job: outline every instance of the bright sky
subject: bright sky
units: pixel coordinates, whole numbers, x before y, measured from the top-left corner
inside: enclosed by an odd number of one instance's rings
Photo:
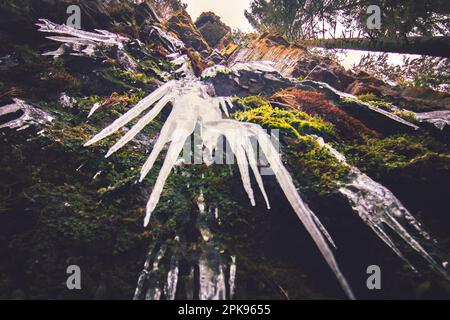
[[[251,0],[181,0],[188,5],[187,10],[194,22],[202,12],[211,11],[220,16],[222,21],[233,29],[240,29],[243,31],[252,31],[252,27],[248,22],[244,15],[244,10],[249,8]]]

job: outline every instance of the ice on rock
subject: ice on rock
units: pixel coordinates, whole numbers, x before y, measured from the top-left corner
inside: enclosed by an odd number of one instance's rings
[[[403,221],[410,225],[424,240],[428,241],[432,240],[428,233],[424,231],[421,224],[415,218],[394,195],[389,189],[376,182],[356,168],[348,164],[345,157],[319,137],[315,137],[319,145],[327,149],[331,155],[350,168],[349,182],[339,190],[348,200],[353,209],[366,224],[402,259],[414,270],[416,270],[406,258],[391,238],[385,231],[384,226],[388,227],[405,241],[409,246],[423,257],[430,265],[435,270],[446,278],[450,280],[450,278],[448,274],[410,233],[406,229],[401,222]]]
[[[222,73],[226,74],[231,72],[231,69],[223,65],[222,65],[218,64],[220,65],[215,65],[206,69],[202,72],[202,78],[211,78],[215,77],[218,73]]]
[[[40,126],[53,121],[53,117],[47,113],[39,109],[28,104],[24,101],[16,98],[13,98],[14,103],[0,107],[0,116],[10,117],[11,119],[4,123],[0,123],[0,129],[7,128],[16,129],[18,132],[27,128],[31,125],[36,126]]]
[[[251,61],[253,62],[245,63],[237,62],[229,67],[222,65],[215,65],[204,70],[201,76],[203,78],[211,78],[217,76],[217,74],[222,73],[228,74],[231,73],[239,77],[239,71],[248,71],[257,73],[268,72],[268,73],[277,72],[273,66],[273,62],[269,61]]]
[[[57,34],[59,35],[46,37],[46,38],[63,44],[56,50],[44,53],[45,56],[52,56],[56,58],[67,53],[74,56],[84,56],[91,57],[95,56],[96,50],[99,46],[116,47],[116,58],[121,66],[129,71],[135,72],[138,67],[137,63],[125,52],[124,47],[126,43],[131,43],[130,39],[117,34],[111,33],[105,30],[100,30],[96,29],[95,32],[90,32],[81,30],[65,25],[59,25],[45,19],[39,19],[39,21],[36,25],[40,27],[38,31],[49,33]]]
[[[43,32],[61,34],[66,36],[50,36],[48,39],[64,43],[69,43],[86,46],[93,45],[100,43],[111,46],[118,46],[121,50],[123,47],[123,43],[130,40],[128,38],[103,30],[96,30],[96,32],[91,32],[80,30],[64,24],[56,24],[46,19],[39,19],[39,22],[35,25],[39,26],[39,31]]]
[[[436,111],[420,113],[415,113],[415,116],[418,121],[423,122],[427,122],[432,124],[439,129],[442,130],[447,126],[450,125],[450,111],[446,110],[442,110],[440,111]]]
[[[179,164],[179,157],[186,141],[199,125],[202,142],[201,147],[211,156],[218,148],[222,137],[226,139],[237,161],[243,187],[252,205],[256,205],[254,191],[251,184],[250,170],[269,209],[270,204],[259,169],[253,141],[255,141],[267,160],[281,188],[296,214],[308,232],[349,298],[355,298],[337,263],[328,243],[335,245],[325,227],[300,196],[292,179],[270,137],[259,125],[227,119],[233,106],[231,97],[215,97],[214,87],[201,79],[214,77],[219,73],[230,73],[238,77],[243,72],[276,73],[273,62],[266,61],[240,62],[230,66],[217,65],[204,70],[200,78],[194,77],[190,58],[178,52],[185,44],[160,28],[154,26],[151,32],[163,40],[173,53],[167,56],[179,68],[174,74],[183,74],[183,79],[169,81],[149,95],[87,142],[84,146],[90,146],[109,136],[140,117],[136,124],[115,144],[111,147],[106,156],[112,155],[129,142],[151,122],[168,104],[172,104],[172,111],[165,122],[149,156],[141,170],[140,182],[144,179],[155,163],[165,145],[170,144],[166,156],[147,204],[144,225],[148,225],[152,213],[156,207],[167,179],[173,168]],[[446,272],[426,251],[421,245],[399,222],[406,221],[426,240],[431,239],[418,222],[389,190],[355,168],[350,166],[351,182],[339,189],[364,222],[399,256],[406,261],[405,257],[382,227],[388,226],[429,262],[431,266],[448,279]],[[133,69],[133,60],[122,50],[129,39],[103,30],[92,32],[83,31],[64,25],[57,25],[45,19],[39,19],[39,31],[58,34],[47,38],[63,43],[59,49],[46,54],[58,56],[72,50],[81,55],[93,55],[99,44],[119,47],[121,66]],[[135,299],[142,295],[145,281],[149,282],[146,299],[159,300],[163,292],[168,299],[175,298],[178,276],[178,261],[175,255],[171,257],[170,268],[164,285],[158,272],[160,263],[166,252],[166,246],[162,245],[155,255],[152,247],[139,279],[135,294]],[[200,285],[200,299],[226,299],[225,267],[220,259],[211,259],[211,252],[204,252],[199,261]],[[442,129],[449,124],[449,113],[425,113],[416,115],[417,120],[430,122]],[[26,112],[22,118],[0,126],[21,127],[29,115],[27,106],[17,99],[15,104],[0,108],[0,115],[17,111],[20,106]],[[291,79],[293,84],[304,84],[327,90],[342,98],[356,99],[351,95],[337,90],[325,83],[308,81],[301,82]],[[415,129],[419,127],[388,111],[363,103],[369,109]],[[230,296],[233,297],[236,268],[235,258],[232,257],[229,280]],[[340,161],[348,165],[344,156],[318,138],[318,142]],[[199,207],[201,214],[205,214],[204,199],[199,198]],[[96,103],[89,113],[89,118],[101,106]],[[188,294],[193,295],[193,290],[188,290]]]
[[[231,70],[234,72],[244,71],[263,72],[277,72],[272,61],[251,61],[253,62],[244,63],[238,62],[232,65]]]
[[[152,26],[152,28],[150,32],[150,36],[153,34],[155,34],[163,41],[167,44],[169,48],[172,52],[176,52],[177,50],[185,47],[184,43],[178,39],[174,37],[164,30],[157,26]]]

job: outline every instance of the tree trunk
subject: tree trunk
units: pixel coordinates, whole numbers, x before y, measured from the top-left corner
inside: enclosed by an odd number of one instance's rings
[[[385,38],[377,39],[358,38],[340,39],[327,39],[305,40],[298,41],[301,44],[310,47],[321,47],[329,49],[335,48],[344,49],[349,49],[371,51],[391,52],[395,53],[412,54],[426,55],[450,58],[450,37],[446,36],[439,36],[437,37],[411,37],[407,38],[407,41],[400,39]]]

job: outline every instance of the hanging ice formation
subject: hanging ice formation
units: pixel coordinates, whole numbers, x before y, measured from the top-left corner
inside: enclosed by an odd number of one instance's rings
[[[356,168],[348,164],[345,157],[329,145],[325,143],[323,139],[319,137],[315,137],[319,145],[327,149],[327,151],[339,161],[350,168],[349,181],[346,185],[342,186],[339,190],[348,200],[353,209],[360,217],[377,235],[381,239],[402,259],[415,271],[416,270],[403,254],[383,227],[386,226],[394,232],[406,242],[409,246],[423,257],[430,265],[435,270],[449,280],[450,278],[445,269],[440,266],[411,234],[407,230],[400,222],[404,221],[416,230],[423,240],[433,242],[429,234],[423,230],[422,226],[394,195],[390,190],[376,182]]]
[[[69,47],[75,48],[79,53],[83,53],[87,55],[92,55],[95,49],[100,43],[107,46],[116,46],[120,49],[123,49],[123,43],[129,39],[125,37],[115,34],[105,30],[94,30],[97,32],[89,32],[73,28],[69,26],[56,24],[46,19],[39,19],[39,23],[36,24],[41,32],[54,33],[59,34],[59,36],[49,36],[48,39],[63,43],[63,45],[57,50],[52,52],[44,53],[44,55],[48,55],[59,56],[65,53],[65,49]]]
[[[355,298],[345,278],[341,272],[326,239],[334,246],[333,241],[323,225],[299,195],[291,177],[267,134],[259,125],[227,119],[229,110],[233,108],[233,100],[229,97],[215,97],[214,87],[203,79],[214,76],[219,72],[232,72],[238,78],[240,71],[250,71],[258,73],[275,71],[271,65],[265,62],[237,63],[230,68],[218,65],[205,70],[200,78],[194,77],[188,57],[177,52],[184,44],[161,29],[155,28],[153,33],[166,40],[167,47],[174,53],[168,56],[180,68],[174,73],[185,76],[179,80],[171,80],[153,92],[87,142],[84,146],[89,146],[109,136],[139,117],[141,117],[124,136],[110,148],[106,156],[110,156],[128,143],[142,130],[170,103],[173,107],[147,160],[141,169],[140,182],[146,177],[166,144],[170,145],[147,205],[144,224],[148,225],[152,213],[158,203],[167,178],[176,164],[186,141],[199,125],[203,146],[206,152],[212,155],[219,146],[220,137],[225,137],[236,159],[244,188],[252,205],[256,203],[250,177],[251,170],[268,208],[270,209],[269,199],[266,193],[255,153],[251,141],[257,141],[291,206],[311,236],[349,298]],[[428,235],[421,230],[420,225],[392,194],[391,192],[354,168],[351,169],[354,178],[350,184],[340,190],[349,200],[353,208],[360,216],[377,234],[385,242],[401,257],[406,260],[402,254],[382,228],[382,224],[386,224],[403,238],[412,248],[418,252],[436,269],[447,277],[446,273],[409,233],[398,223],[397,218],[402,217],[419,231],[426,239]],[[72,45],[72,49],[89,56],[99,43],[109,46],[117,46],[120,50],[128,39],[100,30],[94,33],[77,30],[66,26],[59,26],[42,19],[40,25],[41,31],[63,34],[71,36],[49,37],[50,39]],[[177,268],[175,260],[165,290],[166,296],[173,297]],[[389,112],[367,105],[372,110],[417,130],[417,126]],[[350,97],[326,84],[314,82],[315,86],[319,85],[341,97]],[[164,252],[160,252],[154,259],[152,271],[146,266],[147,273],[154,273]],[[160,299],[161,291],[146,292],[150,299]],[[330,147],[326,147],[344,163],[345,159]],[[93,114],[99,106],[94,105],[89,115]],[[139,287],[143,280],[140,278],[136,294],[140,294]],[[221,296],[223,290],[219,289],[214,295]],[[52,52],[51,55],[58,55],[62,52]],[[382,202],[388,200],[387,205]],[[204,292],[211,292],[210,288]],[[204,286],[209,286],[205,281]]]
[[[154,119],[169,102],[174,106],[162,129],[161,133],[141,171],[140,182],[144,179],[153,166],[165,144],[170,143],[166,157],[148,202],[144,224],[147,225],[158,202],[165,183],[181,152],[187,138],[191,136],[197,124],[201,125],[201,135],[204,146],[211,156],[218,147],[219,137],[224,136],[229,143],[232,151],[236,157],[244,188],[252,205],[255,205],[254,193],[250,181],[249,166],[252,171],[269,209],[270,205],[258,167],[256,156],[253,151],[251,139],[256,139],[276,176],[279,183],[294,210],[309,232],[332,269],[349,297],[353,298],[352,292],[340,271],[333,255],[324,237],[325,236],[331,240],[318,219],[300,197],[290,175],[284,166],[277,151],[272,144],[268,135],[259,125],[239,122],[234,120],[224,119],[222,113],[227,114],[232,105],[231,97],[212,97],[213,87],[189,74],[184,79],[170,81],[156,90],[90,140],[84,145],[89,146],[111,135],[147,110],[154,104],[153,108],[144,115],[140,119],[107,153],[107,158],[121,148],[131,140],[148,124]],[[183,67],[180,71],[186,72],[187,67]]]
[[[151,246],[143,269],[139,277],[133,300],[159,300],[163,299],[170,300],[175,300],[178,288],[183,286],[186,299],[217,300],[233,299],[235,290],[236,268],[236,256],[230,256],[221,250],[209,229],[209,223],[219,218],[213,215],[211,210],[206,208],[204,196],[201,192],[197,202],[199,213],[197,217],[196,227],[202,236],[200,250],[197,255],[192,255],[188,258],[184,256],[177,246],[173,244],[169,250],[165,242],[158,247],[154,242]],[[181,258],[188,265],[186,269],[190,270],[188,274],[184,273],[179,267]],[[168,271],[163,271],[162,265],[165,258]],[[179,245],[179,237],[175,237],[175,243]],[[199,270],[196,274],[193,269]]]

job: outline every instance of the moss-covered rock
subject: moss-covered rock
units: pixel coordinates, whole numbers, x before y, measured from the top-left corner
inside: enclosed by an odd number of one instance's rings
[[[189,47],[199,52],[204,52],[202,51],[210,52],[211,50],[208,44],[203,37],[193,22],[189,15],[185,11],[181,11],[173,16],[167,21],[166,25],[168,29],[177,34],[180,39]]]

